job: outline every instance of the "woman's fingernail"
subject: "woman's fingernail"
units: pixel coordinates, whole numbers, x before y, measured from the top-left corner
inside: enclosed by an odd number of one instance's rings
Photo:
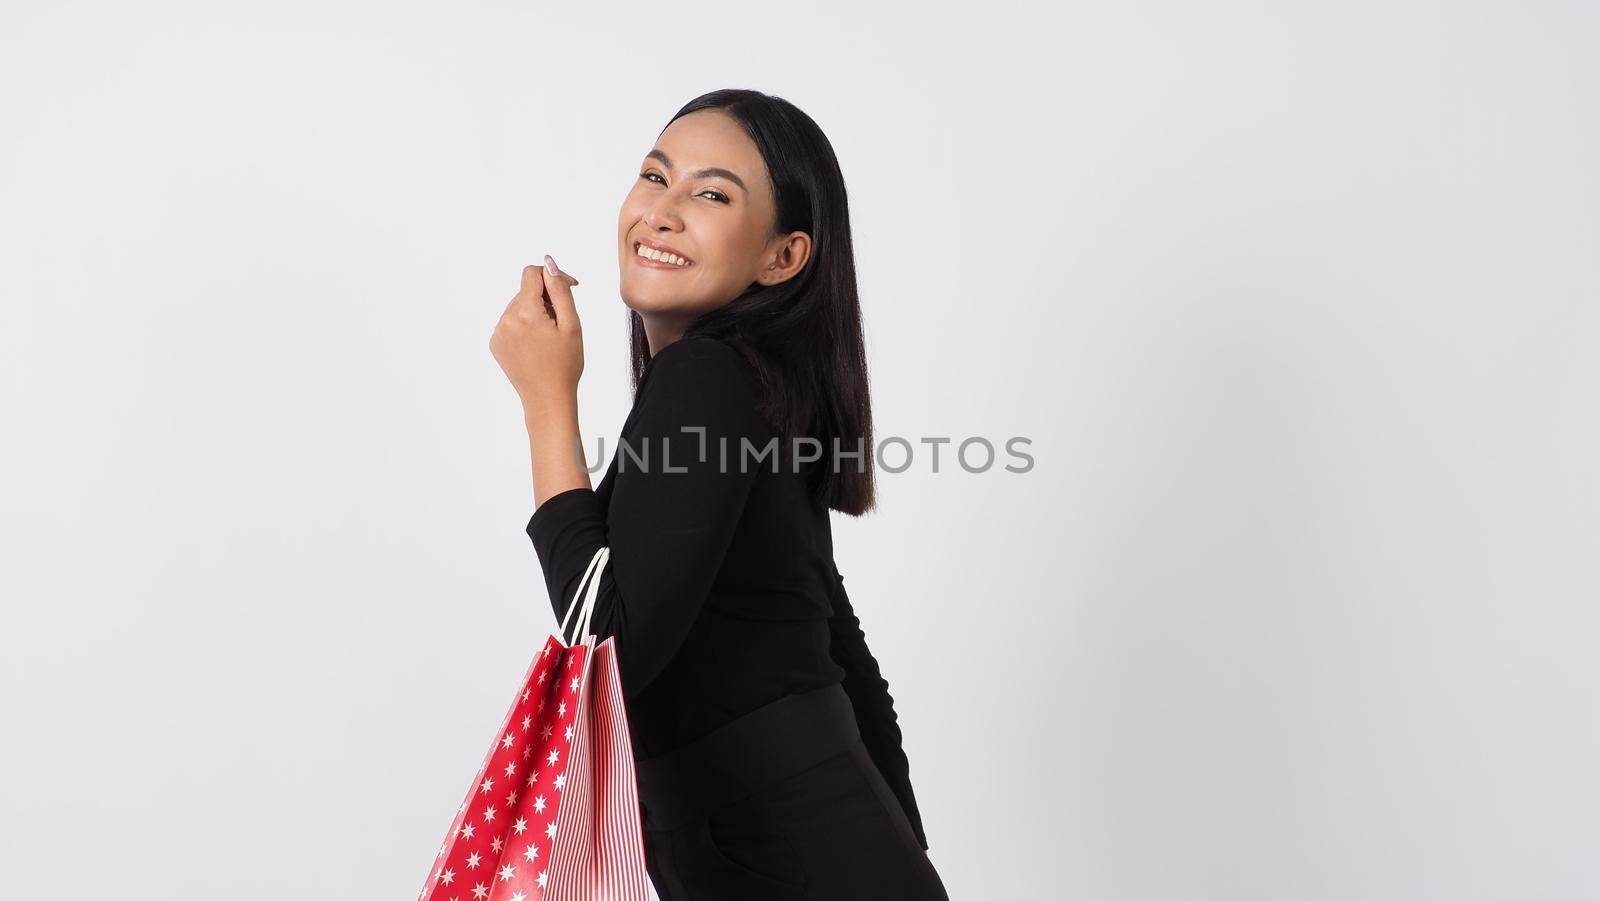
[[[552,276],[562,274],[561,271],[551,256],[547,254],[544,258],[546,271]]]

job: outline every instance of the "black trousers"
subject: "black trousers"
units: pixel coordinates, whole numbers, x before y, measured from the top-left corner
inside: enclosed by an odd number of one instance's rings
[[[647,867],[661,901],[746,901],[804,899],[895,901],[949,901],[941,880],[917,838],[899,802],[866,751],[847,695],[838,684],[789,695],[731,722],[687,746],[664,755],[636,761]]]

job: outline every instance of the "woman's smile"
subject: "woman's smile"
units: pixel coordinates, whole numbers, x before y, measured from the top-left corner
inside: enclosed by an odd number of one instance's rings
[[[645,239],[634,241],[634,257],[636,262],[645,267],[674,270],[692,267],[695,263],[669,246]]]

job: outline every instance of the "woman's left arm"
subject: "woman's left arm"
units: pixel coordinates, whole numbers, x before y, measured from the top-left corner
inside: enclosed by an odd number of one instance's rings
[[[666,346],[650,360],[630,432],[617,450],[618,460],[608,507],[586,486],[555,493],[536,508],[526,528],[541,563],[554,612],[560,620],[594,551],[609,546],[609,562],[600,577],[590,631],[601,639],[614,635],[624,696],[631,699],[648,687],[675,655],[701,611],[729,550],[759,467],[773,465],[770,454],[762,463],[744,455],[744,444],[759,452],[776,437],[758,413],[759,389],[756,374],[732,347],[711,338],[689,337]]]
[[[523,270],[520,290],[507,305],[490,340],[490,350],[521,398],[530,441],[533,482],[536,505],[563,491],[591,486],[578,425],[577,388],[584,364],[581,325],[571,290],[579,281],[558,269],[547,255],[545,268],[529,265]]]

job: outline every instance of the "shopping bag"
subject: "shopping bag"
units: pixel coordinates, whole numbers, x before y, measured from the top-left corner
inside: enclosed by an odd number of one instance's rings
[[[551,635],[534,658],[484,760],[439,849],[418,901],[647,901],[649,880],[645,869],[635,769],[613,637],[598,643],[589,631],[602,572],[610,552],[602,547],[590,562],[566,610],[559,635]]]

